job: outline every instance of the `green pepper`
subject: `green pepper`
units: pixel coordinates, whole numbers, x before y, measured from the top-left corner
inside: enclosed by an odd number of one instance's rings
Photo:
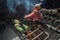
[[[15,28],[20,32],[24,32],[24,30],[22,28],[18,27]]]
[[[28,30],[29,27],[27,25],[23,24],[24,29],[27,30]]]

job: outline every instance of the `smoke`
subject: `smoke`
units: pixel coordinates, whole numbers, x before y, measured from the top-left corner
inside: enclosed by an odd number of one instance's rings
[[[24,0],[26,9],[28,9],[25,11],[31,10],[31,8],[35,5],[29,0]]]
[[[27,9],[25,10],[28,11],[32,9],[35,4],[40,3],[40,0],[7,0],[7,6],[9,11],[15,13],[17,13],[16,8],[16,6],[23,4],[25,5],[23,6]],[[22,9],[23,9],[23,8],[22,7]]]

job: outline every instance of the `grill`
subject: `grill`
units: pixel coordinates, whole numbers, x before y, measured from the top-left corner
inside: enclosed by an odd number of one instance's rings
[[[20,32],[15,29],[17,28],[15,28],[13,23],[9,23],[12,25],[10,25],[11,27],[17,34],[20,38],[22,40],[53,40],[57,37],[54,35],[52,35],[58,33],[56,32],[60,33],[60,24],[59,26],[60,22],[60,18],[59,18],[55,16],[45,14],[42,16],[44,16],[43,20],[39,23],[33,22],[27,22],[27,24],[29,28],[28,32],[29,30],[29,34],[28,35],[26,31],[22,33],[20,33]],[[42,23],[42,24],[41,25],[41,23]]]
[[[60,19],[60,18],[59,18],[55,16],[55,17],[51,15],[47,15],[47,13],[44,17],[43,21],[42,21],[46,26],[47,24],[48,29],[50,27],[52,29],[60,33],[59,29],[60,30],[59,26],[60,28],[60,20],[59,22]]]
[[[29,30],[29,34],[28,35],[26,31],[22,33],[19,32],[19,30],[18,32],[14,26],[14,24],[12,25],[10,25],[13,30],[17,33],[21,40],[46,40],[49,36],[48,32],[45,32],[41,26],[43,25],[39,24],[31,23],[32,24],[27,24],[29,28],[28,32]],[[11,24],[12,24],[12,23],[11,22]],[[42,29],[41,30],[41,28],[42,28]]]

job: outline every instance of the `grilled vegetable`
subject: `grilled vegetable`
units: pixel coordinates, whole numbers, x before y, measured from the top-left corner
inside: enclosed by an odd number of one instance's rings
[[[18,23],[16,24],[20,23],[20,21],[16,19],[15,18],[14,23]]]
[[[22,25],[18,24],[14,24],[15,27],[20,27]]]
[[[28,30],[28,26],[24,24],[23,25],[24,30]]]
[[[22,28],[18,27],[16,27],[17,31],[21,32],[25,32],[24,31]]]

